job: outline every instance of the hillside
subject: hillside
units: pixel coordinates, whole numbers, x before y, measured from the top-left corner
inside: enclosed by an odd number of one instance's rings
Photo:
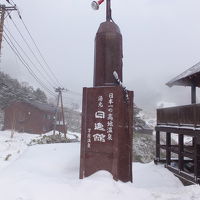
[[[36,101],[44,103],[47,103],[47,97],[45,93],[45,92],[40,89],[39,88],[35,89],[27,83],[21,83],[16,79],[11,78],[9,75],[2,72],[0,72],[0,107],[1,109],[7,106],[10,102],[23,100],[24,101]]]

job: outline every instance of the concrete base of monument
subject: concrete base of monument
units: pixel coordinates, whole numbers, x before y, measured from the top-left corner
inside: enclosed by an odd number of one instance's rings
[[[121,86],[112,86],[108,87],[83,88],[83,101],[82,120],[81,143],[80,175],[80,179],[87,177],[100,170],[105,170],[111,173],[114,179],[126,182],[132,181],[132,156],[133,112],[133,92],[128,90],[128,101],[126,98],[125,92]]]

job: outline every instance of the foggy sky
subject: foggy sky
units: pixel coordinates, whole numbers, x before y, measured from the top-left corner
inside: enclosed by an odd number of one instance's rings
[[[159,101],[175,102],[177,104],[185,104],[190,103],[190,88],[179,87],[169,88],[164,84],[188,68],[200,61],[200,0],[112,0],[112,12],[114,21],[119,25],[123,36],[123,63],[124,83],[129,90],[134,90],[136,104],[145,109],[154,109]],[[40,48],[46,59],[59,79],[66,88],[82,93],[82,87],[92,87],[93,79],[94,47],[94,40],[99,24],[105,20],[105,3],[101,6],[99,11],[93,11],[90,6],[91,0],[62,0],[58,1],[40,0],[14,0],[21,12],[23,18]],[[23,81],[27,81],[31,84],[37,85],[11,51],[5,42],[3,48],[2,60],[0,69]],[[11,22],[7,19],[5,23],[16,37],[20,40]],[[25,34],[25,32],[16,13],[12,13],[13,18]]]

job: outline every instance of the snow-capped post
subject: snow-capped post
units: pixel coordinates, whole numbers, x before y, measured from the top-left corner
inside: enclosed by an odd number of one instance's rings
[[[133,91],[129,91],[122,85],[122,59],[123,55],[122,50],[122,36],[119,28],[117,24],[113,22],[111,14],[111,7],[110,0],[107,0],[106,13],[106,22],[101,23],[96,35],[95,42],[95,58],[94,67],[93,88],[83,88],[82,118],[81,143],[80,175],[80,179],[87,177],[100,170],[106,170],[110,172],[115,180],[126,182],[132,181],[132,146],[133,124]],[[105,1],[103,0],[93,1],[91,5],[93,9],[98,10],[100,5]]]

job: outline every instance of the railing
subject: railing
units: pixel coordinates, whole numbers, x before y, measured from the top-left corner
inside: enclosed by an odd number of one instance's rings
[[[157,125],[161,125],[180,126],[185,126],[200,127],[200,104],[192,104],[190,105],[189,105],[173,107],[158,109],[157,110]]]

